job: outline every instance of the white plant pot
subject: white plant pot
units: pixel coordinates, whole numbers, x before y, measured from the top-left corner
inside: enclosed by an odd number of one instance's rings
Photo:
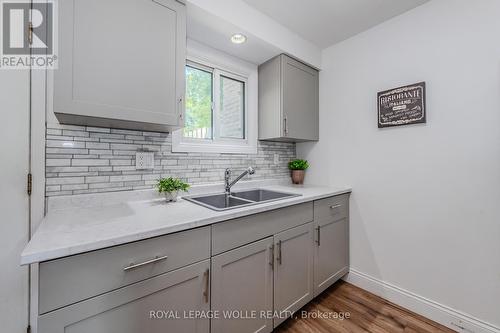
[[[171,192],[165,192],[164,194],[167,201],[168,202],[176,202],[178,197],[178,191],[175,191]]]

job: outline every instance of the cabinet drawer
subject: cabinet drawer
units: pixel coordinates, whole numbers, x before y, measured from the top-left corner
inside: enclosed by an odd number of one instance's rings
[[[196,333],[209,333],[209,318],[201,316],[183,319],[182,314],[192,311],[199,313],[210,309],[209,303],[205,296],[209,275],[210,259],[201,262],[166,273],[68,306],[51,312],[38,317],[38,333],[136,333],[140,332],[155,333],[179,332]],[[155,319],[150,317],[150,311],[169,311],[178,314],[181,318],[171,319]]]
[[[349,194],[345,194],[314,201],[314,217],[315,221],[330,220],[339,220],[348,216],[349,210]]]
[[[197,229],[186,231],[113,247],[45,262],[41,263],[39,267],[39,313],[42,314],[53,310],[160,274],[209,258],[210,254],[210,226]]]
[[[212,256],[255,241],[278,233],[313,220],[313,202],[308,202],[267,212],[218,223],[212,226]]]

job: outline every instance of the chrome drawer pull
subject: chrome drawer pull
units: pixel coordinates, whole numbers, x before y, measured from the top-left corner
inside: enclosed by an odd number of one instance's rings
[[[135,264],[130,264],[130,265],[123,268],[124,271],[128,271],[134,269],[147,265],[155,263],[161,261],[165,260],[169,257],[167,256],[162,256],[160,257],[156,256],[155,258],[141,263]]]
[[[272,269],[274,268],[274,244],[269,246],[269,263]]]
[[[205,283],[204,289],[203,292],[203,296],[206,304],[209,300],[209,284],[210,280],[209,275],[209,269],[206,269],[206,270],[203,275],[204,275]]]
[[[277,261],[279,264],[280,266],[282,263],[282,242],[280,239],[277,243],[278,248]]]
[[[320,244],[321,230],[319,225],[316,229],[317,229],[317,240],[316,242],[319,247],[321,243]]]
[[[334,209],[339,208],[343,205],[341,204],[338,204],[330,206],[330,209]]]

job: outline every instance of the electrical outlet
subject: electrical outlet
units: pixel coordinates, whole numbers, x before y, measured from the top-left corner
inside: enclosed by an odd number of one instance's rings
[[[152,152],[136,152],[136,170],[141,170],[154,169],[154,153]]]
[[[274,163],[275,165],[279,164],[279,155],[280,154],[276,153],[274,155]]]
[[[456,327],[458,332],[475,333],[475,332],[474,328],[469,326],[468,323],[465,322],[459,319],[457,322],[453,322],[452,320],[451,325],[455,327]]]

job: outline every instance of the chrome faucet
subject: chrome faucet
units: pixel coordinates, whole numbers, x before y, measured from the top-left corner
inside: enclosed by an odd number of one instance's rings
[[[231,193],[231,187],[235,185],[238,181],[246,175],[248,174],[251,175],[255,173],[255,169],[253,167],[249,166],[244,172],[237,177],[231,182],[230,180],[232,171],[228,167],[225,171],[225,191],[226,195],[230,195]]]

